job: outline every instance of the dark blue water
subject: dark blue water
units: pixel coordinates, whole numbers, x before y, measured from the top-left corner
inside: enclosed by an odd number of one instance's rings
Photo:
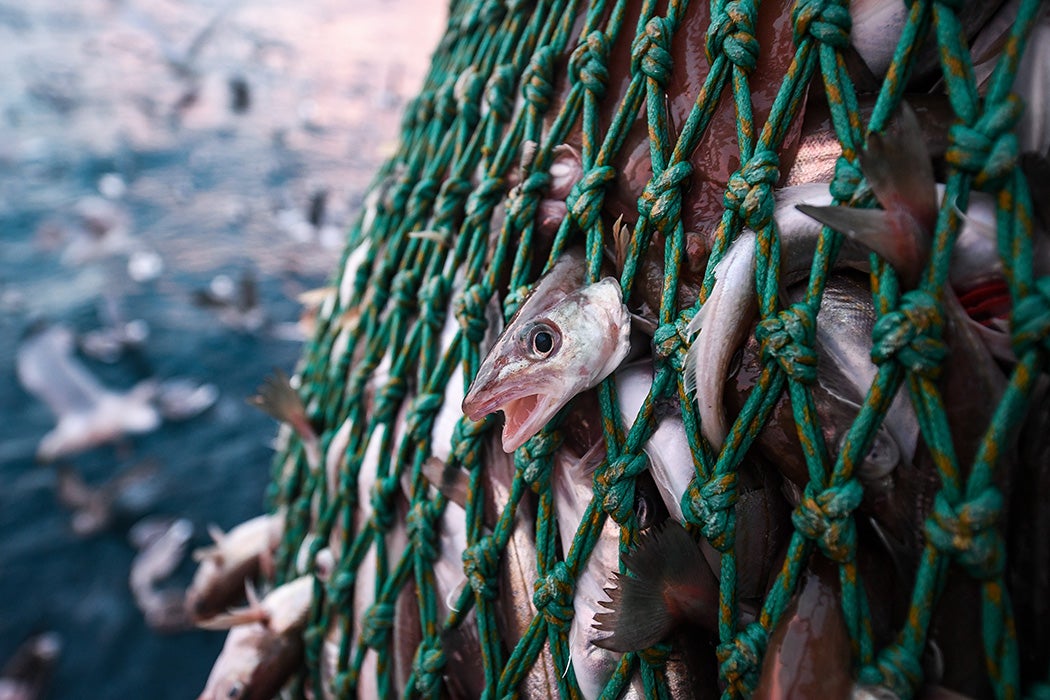
[[[194,546],[206,545],[208,523],[228,528],[263,511],[271,469],[274,422],[244,402],[274,367],[291,372],[303,347],[289,332],[301,313],[297,294],[325,284],[338,260],[342,236],[378,163],[393,147],[401,106],[416,87],[443,20],[440,8],[410,8],[408,3],[318,1],[305,3],[243,2],[224,14],[192,57],[190,73],[179,73],[164,56],[186,49],[225,6],[217,2],[88,2],[71,10],[63,0],[0,4],[0,218],[0,665],[34,631],[56,630],[65,643],[48,698],[192,698],[199,692],[224,639],[222,633],[191,631],[163,634],[147,627],[129,592],[128,575],[134,553],[126,530],[141,515],[186,517],[195,525]],[[50,411],[18,384],[14,362],[20,339],[35,322],[63,323],[81,335],[103,325],[100,302],[113,298],[126,320],[143,319],[151,330],[145,343],[110,364],[81,357],[103,384],[124,391],[142,379],[182,377],[216,385],[219,401],[201,416],[62,460],[95,485],[144,460],[160,465],[150,498],[103,532],[84,539],[72,533],[68,511],[55,500],[55,466],[37,464],[33,456],[40,438],[55,424]],[[164,269],[153,279],[137,282],[129,275],[127,251],[77,264],[65,260],[85,198],[105,196],[124,219],[134,247],[162,261]],[[245,271],[255,275],[269,324],[255,333],[239,332],[223,325],[211,310],[194,306],[191,295],[222,273],[236,281]],[[167,585],[186,586],[193,574],[189,556]],[[248,86],[248,105],[237,105],[231,85],[238,79]],[[318,196],[326,203],[317,227],[308,221]],[[415,18],[408,34],[394,29],[408,12]]]

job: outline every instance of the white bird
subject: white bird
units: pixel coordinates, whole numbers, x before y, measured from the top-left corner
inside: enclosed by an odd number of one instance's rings
[[[74,355],[74,334],[67,326],[53,325],[31,333],[19,347],[16,363],[19,380],[27,391],[48,405],[57,418],[57,425],[43,437],[37,449],[37,458],[42,461],[52,461],[60,457],[90,449],[120,439],[123,435],[150,432],[160,425],[161,415],[151,402],[157,393],[157,383],[151,380],[141,382],[128,392],[118,393],[105,388]]]

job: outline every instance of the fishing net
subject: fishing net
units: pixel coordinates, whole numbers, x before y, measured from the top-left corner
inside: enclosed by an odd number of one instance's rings
[[[683,2],[453,0],[446,30],[419,95],[406,107],[398,151],[378,172],[305,352],[296,383],[322,447],[313,457],[293,435],[277,457],[271,503],[287,508],[287,529],[278,555],[278,581],[293,579],[327,546],[337,561],[330,577],[317,581],[305,639],[305,664],[291,691],[345,697],[361,691],[363,668],[381,695],[440,696],[449,682],[448,633],[466,624],[476,627],[475,660],[483,668],[485,697],[512,696],[542,655],[553,661],[556,688],[563,697],[581,696],[569,649],[574,589],[581,570],[610,519],[617,525],[621,555],[630,552],[640,533],[634,486],[648,464],[643,447],[656,428],[655,404],[677,400],[693,457],[693,479],[680,505],[691,532],[721,552],[717,663],[724,697],[748,696],[755,690],[764,652],[812,555],[835,566],[856,679],[909,698],[919,690],[931,620],[948,576],[967,577],[979,591],[979,667],[997,698],[1048,691],[1023,679],[1007,577],[1000,474],[1050,350],[1050,280],[1032,274],[1032,203],[1012,130],[1023,106],[1010,91],[1039,0],[1023,0],[986,87],[980,95],[960,17],[968,5],[958,0],[907,3],[908,21],[870,111],[863,118],[847,64],[851,25],[848,2],[800,0],[793,5],[717,0],[698,10]],[[452,381],[467,386],[480,366],[492,299],[508,320],[537,279],[569,246],[585,246],[590,281],[601,278],[603,254],[616,236],[627,236],[617,273],[627,303],[638,298],[643,259],[657,259],[664,275],[653,298],[652,388],[632,423],[621,420],[613,378],[596,388],[606,455],[593,475],[593,495],[568,550],[560,545],[551,486],[552,456],[566,438],[557,419],[513,454],[513,478],[497,520],[484,522],[486,444],[500,430],[498,416],[457,422],[444,468],[465,474],[467,546],[461,558],[467,584],[440,601],[433,574],[448,497],[424,478],[435,424]],[[878,373],[841,445],[826,445],[813,406],[815,314],[842,237],[825,227],[802,300],[783,308],[778,297],[780,245],[773,209],[783,143],[797,127],[808,90],[822,92],[841,151],[829,186],[837,202],[873,206],[857,159],[867,133],[882,130],[895,114],[923,45],[938,47],[943,92],[957,120],[948,133],[942,200],[930,260],[917,287],[906,292],[889,266],[873,256],[869,281],[878,320],[872,342]],[[995,194],[998,210],[996,240],[1012,307],[1009,335],[1016,358],[1004,393],[968,464],[958,458],[938,373],[946,361],[942,296],[954,241],[972,188]],[[914,406],[924,444],[939,480],[906,613],[888,642],[877,645],[857,549],[857,508],[865,494],[854,470],[869,451],[892,398],[901,386]],[[718,451],[703,438],[695,403],[686,393],[683,371],[691,321],[712,289],[714,267],[745,228],[755,231],[762,370]],[[757,616],[745,625],[737,602],[737,472],[778,401],[789,398],[810,479],[794,511],[787,554]],[[691,160],[721,102],[733,110],[734,171],[728,179],[700,288],[691,298],[680,282],[689,259],[682,207],[690,195]],[[499,569],[525,498],[535,501],[533,619],[518,640],[501,637]],[[603,212],[629,132],[638,120],[648,128],[648,173],[628,229]],[[613,698],[635,683],[650,697],[670,697],[667,668],[672,645],[623,654],[602,695]],[[671,123],[666,86],[690,66],[675,61],[674,42],[688,28],[684,18],[710,25],[690,36],[709,69],[683,123]],[[539,230],[557,149],[575,129],[580,135],[580,176],[565,199],[566,214],[554,232]],[[755,110],[753,71],[769,50],[756,36],[761,16],[781,16],[792,41],[778,45],[781,73],[762,76],[774,99]],[[407,589],[418,612],[418,644],[408,651],[410,667],[398,661],[398,598]],[[355,589],[373,592],[367,606],[355,605]]]

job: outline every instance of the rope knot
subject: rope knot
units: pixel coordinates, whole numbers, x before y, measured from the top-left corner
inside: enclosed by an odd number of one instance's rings
[[[351,596],[356,579],[356,572],[343,569],[334,574],[327,585],[327,597],[331,605],[337,609],[341,609],[348,605],[352,605],[352,600]]]
[[[772,219],[775,204],[772,194],[773,187],[779,179],[778,158],[774,151],[758,151],[744,166],[730,177],[724,197],[725,206],[741,215],[748,227],[756,231],[763,229]]]
[[[756,332],[756,339],[760,342],[763,361],[767,362],[774,357],[790,378],[801,383],[812,384],[817,378],[817,356],[813,347],[815,331],[815,323],[812,309],[805,303],[797,303],[781,311],[774,317],[768,318],[759,323]]]
[[[593,487],[595,497],[601,499],[603,510],[607,513],[619,524],[623,524],[633,514],[635,495],[635,487],[634,478],[648,467],[648,461],[644,454],[633,455],[623,454],[595,473]]]
[[[506,182],[503,178],[487,176],[480,181],[467,200],[465,211],[467,221],[464,225],[463,230],[467,230],[474,225],[485,224],[496,206],[503,198],[506,191]]]
[[[475,346],[483,341],[488,324],[485,313],[488,298],[490,294],[485,286],[481,284],[474,284],[467,287],[455,301],[455,313],[458,321],[468,342]]]
[[[1029,294],[1014,306],[1011,315],[1012,342],[1016,355],[1020,358],[1030,350],[1040,348],[1046,353],[1050,352],[1050,275],[1036,280]]]
[[[946,162],[959,169],[973,174],[975,186],[998,185],[1012,171],[1017,161],[1018,153],[1017,139],[1013,129],[1021,114],[1023,107],[1016,95],[1010,93],[1005,100],[990,106],[973,125],[955,124],[949,128],[949,144],[945,154]]]
[[[746,697],[750,695],[756,685],[759,666],[768,640],[768,635],[760,623],[754,622],[747,626],[730,641],[720,645],[717,650],[717,654],[721,669],[721,676],[725,678],[729,688]]]
[[[840,155],[836,160],[833,178],[829,186],[829,190],[832,196],[840,201],[850,201],[853,197],[864,178],[859,166],[854,162]]]
[[[513,114],[513,91],[515,83],[515,75],[514,66],[507,64],[500,64],[494,71],[489,80],[484,93],[484,103],[495,116],[498,122],[507,122]]]
[[[452,452],[451,459],[466,467],[479,458],[479,451],[477,443],[478,438],[488,426],[490,420],[486,419],[475,422],[464,416],[455,425],[452,438]]]
[[[563,441],[563,436],[560,431],[542,431],[528,440],[516,451],[514,458],[516,470],[521,472],[524,479],[536,493],[541,492],[549,482],[554,453],[561,445]]]
[[[792,11],[792,20],[794,27],[794,40],[796,45],[801,44],[808,35],[817,41],[839,49],[846,48],[849,44],[849,36],[851,28],[851,18],[847,3],[840,0],[798,0]]]
[[[391,297],[398,310],[406,314],[411,312],[416,306],[420,283],[419,276],[411,270],[403,269],[395,274],[391,284]]]
[[[362,630],[361,634],[363,643],[367,646],[378,651],[386,648],[389,638],[394,616],[394,605],[389,603],[382,603],[378,602],[369,607],[362,622]]]
[[[573,82],[582,83],[586,90],[599,97],[604,93],[608,79],[608,40],[604,33],[596,30],[587,35],[586,39],[578,46],[570,57],[568,69]]]
[[[383,533],[391,529],[396,514],[393,502],[394,497],[399,487],[397,477],[387,477],[375,480],[371,490],[370,499],[373,512],[372,521],[377,531]]]
[[[909,652],[898,643],[894,643],[883,649],[878,655],[875,665],[862,668],[858,678],[861,682],[870,685],[881,685],[889,689],[899,697],[910,697],[923,676],[921,665],[914,655]]]
[[[580,180],[574,185],[566,200],[569,215],[574,219],[581,230],[588,231],[597,222],[603,203],[605,186],[616,177],[616,170],[611,166],[595,166],[584,173]]]
[[[441,512],[432,501],[418,502],[410,509],[406,517],[406,528],[409,539],[415,546],[416,550],[423,559],[428,562],[432,562],[438,558],[437,543],[437,522],[441,515]]]
[[[379,423],[389,423],[393,420],[402,400],[407,393],[407,384],[404,377],[397,375],[392,375],[381,390],[376,400],[375,413],[375,420]]]
[[[840,563],[852,560],[854,556],[856,540],[855,525],[851,515],[863,499],[863,488],[857,480],[852,478],[840,485],[829,487],[817,493],[814,483],[808,484],[796,509],[792,514],[792,521],[796,529],[806,537],[816,542],[827,557]]]
[[[553,70],[555,58],[554,49],[550,46],[544,46],[537,50],[531,59],[528,67],[525,72],[522,89],[523,97],[538,113],[544,113],[549,109],[554,92],[553,79]]]
[[[670,39],[671,33],[667,19],[662,17],[653,17],[647,22],[644,32],[638,35],[633,42],[631,54],[632,62],[632,72],[639,71],[656,82],[659,86],[664,87],[669,79],[672,68],[673,61],[670,51]]]
[[[440,640],[435,637],[420,644],[413,659],[413,670],[415,677],[415,689],[424,697],[440,697],[442,673],[447,661]]]
[[[462,554],[464,569],[469,584],[474,592],[484,598],[490,600],[494,599],[498,593],[498,572],[499,554],[492,535],[486,535],[474,544],[467,547]]]
[[[929,293],[919,290],[912,290],[903,295],[898,309],[886,314],[875,323],[873,331],[872,361],[879,364],[893,358],[910,371],[930,379],[936,379],[940,372],[940,364],[948,352],[942,337],[944,321],[935,299]]]
[[[456,100],[459,113],[462,115],[462,120],[468,128],[473,128],[480,119],[480,110],[481,98],[485,85],[484,80],[472,66],[468,66],[460,75],[456,82],[453,94]]]
[[[737,500],[736,486],[737,478],[735,471],[724,475],[714,477],[698,487],[698,479],[693,479],[683,498],[682,507],[690,521],[699,525],[704,536],[714,546],[722,552],[732,546],[732,540],[727,537],[730,518],[733,514],[733,507]]]
[[[444,324],[447,313],[448,301],[451,290],[451,281],[443,276],[433,276],[420,289],[418,297],[422,320],[435,332],[439,332]]]
[[[753,0],[730,0],[723,9],[712,16],[706,37],[705,49],[709,65],[713,63],[719,51],[725,54],[729,61],[747,73],[751,72],[755,67],[759,53],[759,44],[755,36],[755,19],[757,12]]]
[[[638,201],[638,211],[659,229],[667,228],[668,222],[677,219],[680,213],[681,192],[680,185],[692,174],[692,165],[687,161],[681,161],[669,167],[651,179],[646,185],[641,196]]]
[[[435,418],[443,403],[444,399],[444,393],[422,393],[412,399],[409,409],[407,419],[407,431],[418,443],[429,438]]]
[[[563,630],[567,628],[573,616],[573,601],[574,585],[570,578],[568,570],[564,562],[557,562],[545,578],[536,580],[533,601],[538,611],[542,612],[547,623]]]
[[[660,324],[654,333],[653,342],[654,351],[659,357],[671,362],[676,372],[681,373],[684,368],[686,349],[689,345],[687,329],[691,320],[695,314],[690,310],[685,310],[670,324]]]
[[[925,523],[926,536],[937,549],[954,557],[974,578],[987,579],[998,576],[1003,570],[1005,544],[996,527],[1001,514],[1003,498],[1000,491],[993,486],[989,486],[973,499],[953,506],[941,491],[935,497],[932,513]]]

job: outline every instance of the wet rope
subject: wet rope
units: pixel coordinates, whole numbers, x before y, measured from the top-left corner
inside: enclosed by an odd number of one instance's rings
[[[670,52],[688,0],[669,0],[665,14],[646,0],[633,26],[625,16],[626,2],[593,1],[576,29],[577,0],[452,0],[447,27],[419,95],[406,106],[399,149],[378,173],[355,226],[298,373],[299,390],[319,435],[324,464],[311,464],[295,436],[277,457],[270,501],[288,508],[286,535],[279,551],[279,580],[291,578],[324,547],[331,545],[337,566],[325,584],[317,583],[306,636],[306,668],[294,689],[329,685],[337,697],[357,691],[367,655],[374,653],[377,688],[384,698],[395,691],[392,629],[401,590],[413,583],[421,640],[412,658],[407,694],[439,698],[447,662],[442,635],[464,624],[476,625],[487,698],[511,695],[547,648],[562,697],[581,697],[568,652],[575,582],[609,518],[619,526],[621,555],[636,542],[635,479],[648,465],[641,449],[656,427],[654,404],[670,397],[680,399],[696,472],[680,504],[688,522],[722,553],[718,658],[727,699],[753,692],[770,633],[781,619],[812,552],[838,566],[842,606],[860,679],[909,697],[917,690],[930,618],[951,563],[961,567],[981,585],[984,657],[997,698],[1020,696],[1019,658],[1003,567],[1002,496],[994,485],[1002,448],[1021,423],[1034,383],[1050,357],[1050,280],[1032,275],[1032,206],[1011,130],[1022,106],[1009,90],[1039,2],[1025,0],[985,96],[979,96],[955,1],[911,2],[909,19],[868,124],[863,124],[845,62],[851,23],[846,0],[798,0],[790,13],[796,49],[765,123],[755,123],[749,79],[762,49],[755,35],[758,0],[712,0],[705,49],[710,70],[684,124],[672,127],[664,92],[677,67]],[[532,266],[538,212],[557,147],[577,124],[582,130],[582,176],[570,193],[545,269],[573,242],[585,243],[590,280],[599,278],[603,243],[613,235],[600,213],[629,129],[644,108],[652,175],[639,200],[620,281],[626,299],[634,295],[640,261],[658,232],[663,238],[664,281],[654,341],[655,381],[630,430],[623,428],[611,379],[598,387],[607,457],[594,474],[594,495],[568,551],[561,553],[550,485],[552,456],[562,440],[556,421],[516,452],[507,504],[494,523],[484,523],[483,454],[495,421],[458,421],[447,467],[468,475],[466,585],[448,603],[451,612],[442,619],[434,574],[445,497],[429,489],[422,468],[432,453],[431,430],[451,380],[467,385],[480,366],[488,302],[499,292],[499,274],[509,269],[509,291],[498,303],[508,319],[543,270]],[[873,257],[872,285],[878,317],[873,355],[879,372],[834,459],[814,417],[815,315],[841,238],[828,228],[821,235],[804,299],[784,309],[778,306],[780,242],[773,211],[780,150],[813,78],[819,74],[842,151],[831,187],[836,202],[872,202],[856,161],[866,133],[881,130],[897,108],[920,46],[929,34],[938,44],[947,94],[959,119],[949,135],[947,190],[938,216],[932,254],[918,289],[903,294],[893,271]],[[972,189],[993,193],[998,203],[998,243],[1012,301],[1011,336],[1018,363],[971,465],[959,463],[936,378],[945,360],[942,299],[954,237]],[[855,511],[864,493],[854,471],[870,449],[894,394],[906,386],[940,480],[906,622],[889,647],[876,650],[857,564]],[[705,441],[682,378],[687,326],[712,289],[714,267],[745,226],[755,231],[762,373],[719,451]],[[738,468],[779,398],[787,392],[810,478],[795,513],[787,556],[755,622],[740,628],[735,543]],[[681,311],[678,300],[686,243],[682,219],[683,188],[693,169],[688,159],[702,139],[724,94],[735,109],[740,167],[730,178],[703,286],[695,305]],[[497,625],[500,557],[511,536],[520,501],[531,492],[537,498],[534,604],[538,613],[516,646],[506,650]],[[669,697],[665,645],[623,656],[602,697],[615,697],[638,671],[647,697]],[[610,54],[628,42],[630,79],[608,124],[599,107],[609,90]],[[322,668],[327,637],[338,640],[335,668]],[[442,327],[451,319],[460,328],[448,349],[441,349]],[[340,455],[328,450],[342,427],[350,432]],[[355,593],[372,590],[366,609],[355,608]],[[365,560],[375,567],[371,581],[361,574]],[[337,459],[334,482],[326,465]]]

